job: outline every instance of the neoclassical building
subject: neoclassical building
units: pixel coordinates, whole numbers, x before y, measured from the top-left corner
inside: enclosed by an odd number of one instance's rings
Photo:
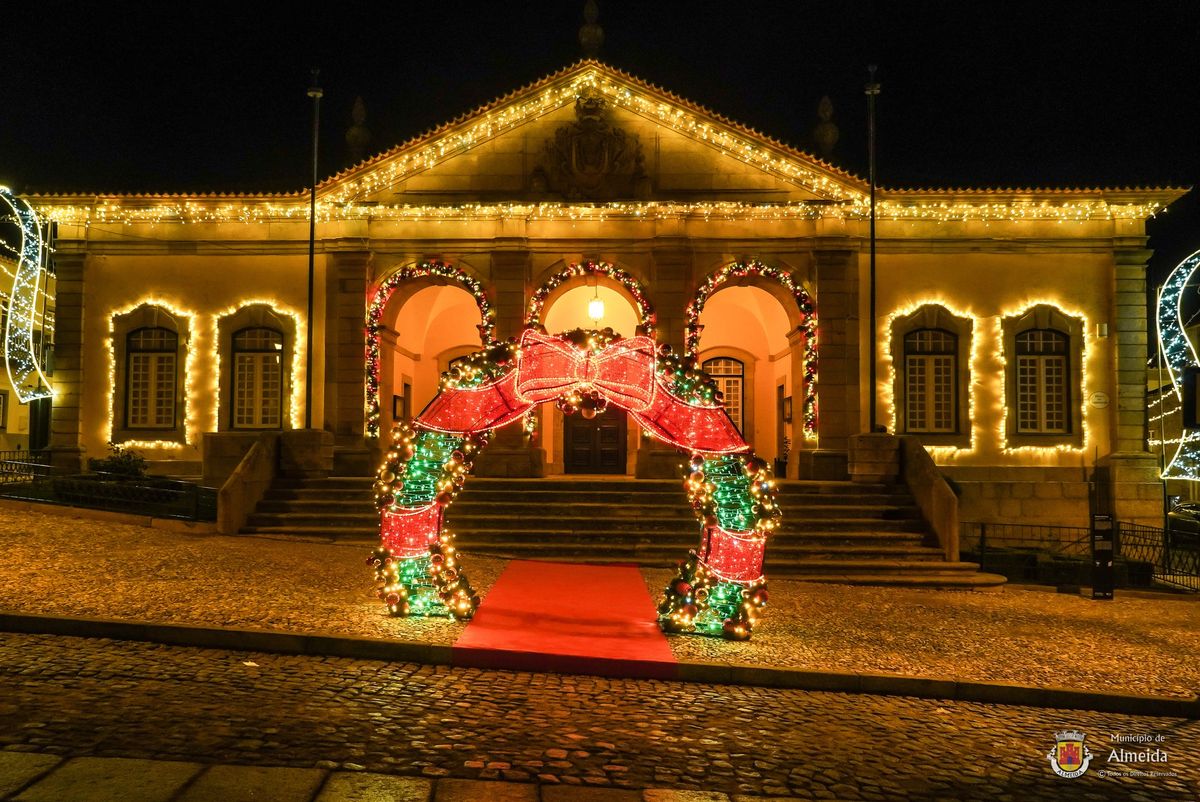
[[[1075,524],[1084,522],[1095,477],[1126,519],[1158,516],[1161,492],[1146,444],[1146,219],[1183,194],[1179,189],[883,189],[878,193],[876,319],[870,320],[868,184],[857,177],[603,63],[579,62],[319,183],[311,328],[308,319],[308,195],[53,195],[32,199],[57,225],[57,322],[52,447],[60,463],[102,453],[109,441],[134,446],[171,473],[198,473],[203,456],[266,431],[312,428],[332,434],[335,472],[369,474],[379,459],[379,434],[435,396],[440,374],[491,340],[517,336],[530,323],[555,331],[610,327],[625,336],[644,330],[696,359],[720,384],[729,414],[761,456],[783,460],[789,478],[843,478],[850,438],[875,426],[918,438],[961,491],[961,518]],[[500,433],[479,471],[512,475],[599,473],[657,476],[673,471],[678,460],[617,413],[584,420],[545,406],[525,426]],[[877,397],[876,421],[868,420],[872,389]]]

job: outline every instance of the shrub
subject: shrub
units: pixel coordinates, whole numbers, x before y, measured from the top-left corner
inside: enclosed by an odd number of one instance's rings
[[[88,469],[93,472],[100,472],[112,474],[122,477],[137,478],[144,478],[147,474],[148,465],[146,461],[139,453],[110,442],[108,445],[109,455],[103,458],[89,458],[88,463]]]

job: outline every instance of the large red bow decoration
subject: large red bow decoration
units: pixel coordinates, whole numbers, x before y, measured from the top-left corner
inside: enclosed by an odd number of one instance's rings
[[[615,405],[628,411],[638,424],[662,440],[689,451],[714,454],[743,452],[749,448],[722,407],[694,406],[672,395],[659,380],[657,373],[654,341],[644,336],[618,341],[598,351],[577,347],[563,337],[545,335],[531,329],[523,332],[516,367],[495,382],[474,388],[450,388],[442,390],[416,419],[417,426],[448,433],[463,434],[493,429],[516,420],[536,405],[578,389],[593,389]]]

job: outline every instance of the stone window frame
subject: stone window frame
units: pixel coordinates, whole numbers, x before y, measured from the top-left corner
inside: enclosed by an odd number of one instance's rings
[[[1084,319],[1070,315],[1049,304],[1038,304],[1015,315],[1004,317],[1001,322],[1002,342],[1005,369],[1004,382],[1004,448],[1036,447],[1040,448],[1061,446],[1083,448],[1085,420],[1082,404],[1084,396],[1083,381],[1083,355],[1086,324]],[[1037,329],[1054,331],[1066,335],[1068,342],[1068,393],[1067,408],[1070,414],[1068,431],[1064,433],[1017,433],[1017,363],[1016,336],[1024,332]]]
[[[112,353],[114,373],[111,391],[111,427],[110,442],[117,444],[130,441],[146,441],[151,434],[156,441],[183,444],[187,442],[186,422],[188,415],[186,389],[188,383],[186,373],[188,365],[187,355],[191,334],[190,316],[174,313],[165,307],[146,302],[124,314],[114,316],[112,320]],[[129,336],[137,330],[148,328],[164,328],[176,334],[175,413],[173,426],[158,428],[141,427],[130,428],[127,421]]]
[[[897,433],[915,437],[925,446],[967,449],[972,448],[972,415],[970,389],[973,380],[971,358],[974,333],[974,321],[970,318],[956,315],[941,304],[929,303],[921,306],[911,313],[893,320],[890,335],[890,352],[892,359],[892,381],[895,428]],[[905,341],[907,334],[924,329],[944,330],[956,338],[955,365],[954,431],[945,433],[907,432]]]
[[[296,358],[296,321],[291,314],[279,311],[265,303],[245,305],[217,319],[215,329],[218,360],[217,431],[253,432],[258,431],[280,431],[293,429],[293,407],[297,369]],[[273,329],[283,335],[282,361],[283,369],[282,375],[280,425],[278,429],[263,429],[234,426],[233,385],[234,354],[232,345],[233,337],[238,332],[254,328]]]

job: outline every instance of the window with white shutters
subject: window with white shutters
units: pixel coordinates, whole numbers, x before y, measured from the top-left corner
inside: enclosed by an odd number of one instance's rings
[[[173,331],[158,327],[136,329],[127,336],[126,405],[126,427],[132,429],[170,429],[176,426],[177,377],[178,365],[178,337]]]
[[[1069,339],[1067,335],[1059,331],[1044,329],[1035,329],[1022,332],[1016,336],[1016,427],[1019,434],[1061,434],[1071,432]]]
[[[905,427],[909,433],[952,433],[956,431],[957,411],[957,337],[950,332],[937,329],[919,329],[904,335]]]
[[[232,337],[233,363],[233,396],[232,411],[234,428],[249,429],[272,429],[281,427],[283,404],[283,380],[282,376],[283,336],[279,331],[265,328],[247,328],[236,332]]]
[[[715,358],[704,361],[702,368],[714,381],[718,389],[723,395],[722,404],[739,433],[743,431],[745,373],[744,364],[739,360],[731,358]]]

